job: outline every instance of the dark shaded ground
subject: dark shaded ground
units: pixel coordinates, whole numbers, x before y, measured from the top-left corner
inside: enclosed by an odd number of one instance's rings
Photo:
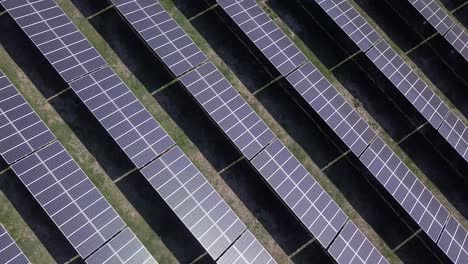
[[[123,20],[115,9],[111,9],[89,20],[91,24],[96,30],[106,41],[127,67],[150,92],[154,91],[173,80],[174,78],[164,65],[143,42],[127,23]]]
[[[118,182],[116,184],[129,201],[143,217],[150,226],[159,236],[164,243],[181,263],[189,263],[206,251],[203,248],[180,220],[139,171],[136,171]]]
[[[328,252],[318,250],[322,247],[321,246],[317,241],[314,241],[314,242],[308,245],[297,254],[291,258],[292,261],[297,264],[318,263],[322,264],[331,263],[335,263],[331,258],[331,257],[328,253]]]
[[[259,174],[258,175],[247,161],[243,160],[221,174],[221,176],[249,210],[262,224],[265,228],[280,246],[288,255],[294,252],[301,246],[312,238],[300,223],[268,186],[263,180]]]
[[[218,172],[233,162],[241,157],[241,155],[230,141],[209,117],[181,84],[177,82],[171,85],[165,89],[155,94],[154,97],[157,101],[197,147],[205,157]]]

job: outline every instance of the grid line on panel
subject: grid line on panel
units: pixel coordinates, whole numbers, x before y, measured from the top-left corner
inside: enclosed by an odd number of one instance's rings
[[[29,264],[30,262],[4,227],[0,223],[0,262],[7,264]]]
[[[140,168],[152,161],[175,144],[172,139],[148,111],[144,107],[138,99],[110,67],[106,67],[72,82],[70,85],[75,92],[116,142],[137,167]]]
[[[468,233],[466,229],[452,216],[450,216],[440,237],[438,241],[438,245],[443,252],[456,264],[461,264],[468,263]]]
[[[218,2],[225,11],[268,59],[278,70],[284,77],[305,62],[307,58],[289,38],[274,22],[254,0],[218,0]]]
[[[371,243],[357,227],[352,221],[349,220],[338,236],[333,242],[328,251],[333,258],[340,264],[360,263],[377,264],[388,264],[388,261],[383,256]]]
[[[64,235],[83,258],[87,256],[102,245],[108,239],[114,235],[124,227],[125,223],[80,168],[60,143],[56,142],[36,152],[12,165],[13,170]]]
[[[143,168],[142,172],[145,177],[168,204],[184,224],[213,258],[217,259],[229,246],[234,241],[245,231],[246,227],[237,216],[200,172],[180,149],[179,147],[175,147],[150,164]],[[175,168],[178,172],[174,171],[173,167],[182,165],[179,163],[187,163],[181,167]],[[212,232],[218,233],[218,237],[209,237],[213,236]],[[197,228],[202,228],[201,233],[197,234]],[[166,169],[169,175],[164,175]],[[222,225],[228,225],[224,229]],[[163,159],[169,159],[167,162]],[[208,239],[210,241],[202,242]]]
[[[186,88],[238,148],[249,160],[251,159],[273,140],[275,136],[265,123],[243,98],[218,70],[213,63],[210,62],[199,67],[195,70],[181,77],[181,81]]]
[[[7,163],[11,164],[16,161],[55,140],[55,137],[15,87],[5,75],[0,70],[0,133],[5,136],[0,137],[0,153]]]
[[[156,260],[152,256],[132,231],[127,227],[114,237],[98,250],[86,259],[86,264],[103,264],[107,263],[120,264],[130,264],[134,263],[151,264],[157,264]]]
[[[72,22],[69,18],[53,0],[23,1],[27,4],[17,5],[22,1],[12,0],[4,0],[2,4],[26,34],[51,64],[63,78],[67,82],[74,80],[95,70],[106,65],[105,61]],[[46,12],[51,13],[52,17],[45,17]],[[38,16],[39,20],[35,22],[34,15]],[[70,42],[66,44],[65,39]],[[18,16],[16,13],[23,14]],[[23,10],[24,12],[18,11]]]
[[[444,36],[445,39],[463,56],[465,60],[468,60],[468,33],[465,32],[464,28],[457,24],[455,24]]]
[[[315,0],[322,8],[338,25],[355,43],[364,53],[382,38],[369,24],[355,9],[355,8],[345,0]]]
[[[430,122],[433,127],[437,129],[443,121],[449,110],[446,105],[435,92],[431,90],[425,82],[412,70],[386,41],[382,40],[367,52],[366,55],[395,86],[420,113]]]
[[[396,154],[385,144],[381,138],[377,138],[360,158],[361,161],[396,200],[415,221],[429,236],[434,241],[436,241],[442,230],[449,214],[447,210],[421,181],[416,177]]]
[[[282,143],[277,139],[255,157],[251,162],[273,189],[304,225],[318,240],[324,247],[328,246],[348,219],[346,215],[313,177],[307,171]],[[282,186],[289,186],[290,190],[286,193],[282,193]],[[278,182],[277,177],[285,177]],[[281,163],[276,159],[282,159]],[[273,154],[269,152],[276,152]]]
[[[442,35],[446,34],[447,32],[455,23],[445,11],[433,0],[408,0],[418,11],[437,31]]]
[[[249,230],[245,231],[225,253],[221,256],[217,262],[217,264],[246,264],[250,263],[263,264],[275,264],[276,262]]]
[[[158,1],[150,2],[142,0],[111,0],[122,15],[142,38],[161,59],[172,72],[175,76],[179,76],[207,60],[206,56],[202,53],[198,46],[192,40],[169,15],[164,9]]]
[[[286,79],[304,99],[322,118],[353,152],[356,156],[360,156],[363,152],[370,144],[375,137],[376,133],[339,93],[317,69],[309,62],[289,75]]]
[[[448,115],[445,119],[441,125],[438,130],[439,132],[449,143],[467,162],[468,160],[468,130],[467,128],[461,119],[457,117],[454,113],[450,111]]]

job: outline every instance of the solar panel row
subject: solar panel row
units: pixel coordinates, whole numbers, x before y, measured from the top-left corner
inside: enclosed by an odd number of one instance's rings
[[[179,76],[207,60],[206,56],[200,50],[192,40],[169,15],[156,0],[111,0],[124,17],[156,53],[160,58],[173,73],[174,75]]]
[[[86,74],[106,65],[105,61],[91,45],[88,41],[56,4],[53,0],[3,0],[2,4],[8,12],[54,67],[67,82]]]
[[[303,224],[317,239],[322,245],[326,248],[337,234],[348,218],[345,214],[312,176],[307,171],[303,166],[284,145],[278,138],[273,143],[268,146],[251,161],[253,165],[270,186],[293,212],[296,216]]]
[[[56,141],[21,160],[12,165],[12,169],[65,236],[83,258],[84,258],[104,244],[108,240],[125,227],[124,222],[110,205],[60,143]]]
[[[71,87],[88,108],[94,115],[135,165],[140,168],[156,158],[175,144],[171,138],[148,111],[144,107],[141,103],[110,67],[107,66],[70,83]]]
[[[0,139],[0,154],[9,165],[49,143],[55,140],[55,136],[50,131],[42,121],[37,114],[29,105],[21,94],[17,90],[6,76],[0,70],[0,135],[6,135]]]
[[[249,38],[261,51],[284,77],[308,60],[305,56],[258,5],[255,0],[218,0],[219,4]]]
[[[416,9],[441,35],[445,35],[447,32],[455,23],[452,19],[439,5],[435,0],[408,0]]]
[[[255,238],[251,232],[247,230],[241,236],[221,257],[217,262],[219,264],[248,264],[252,263],[259,264],[274,264],[276,263],[266,250],[263,247]]]
[[[265,123],[221,73],[212,62],[210,62],[199,67],[180,78],[181,82],[237,147],[249,160],[252,158],[274,139],[275,136]]]
[[[437,199],[411,171],[379,136],[363,154],[360,158],[362,162],[386,189],[429,236],[436,243],[449,214],[447,210]]]
[[[357,112],[338,92],[313,64],[309,62],[292,73],[286,79],[305,100],[334,131],[353,152],[356,156],[360,156],[374,138],[376,134],[374,130],[362,118]]]
[[[357,227],[353,222],[349,221],[347,223],[339,235],[333,242],[328,251],[333,258],[340,264],[362,264],[366,263],[379,264],[388,264],[388,261],[375,249],[371,243]]]
[[[5,264],[9,263],[14,264],[29,264],[30,262],[15,242],[2,225],[0,225],[0,263]]]
[[[468,161],[468,128],[464,125],[463,121],[458,118],[454,113],[450,112],[445,119],[439,129],[439,133],[447,140],[466,161]]]
[[[460,25],[456,24],[444,35],[444,36],[447,41],[468,61],[468,34]]]
[[[141,170],[143,175],[166,202],[215,261],[246,229],[245,226],[237,216],[188,158],[180,149],[179,147],[175,147]]]
[[[428,86],[403,60],[389,44],[384,39],[367,52],[366,53],[367,56],[377,67],[395,86],[413,105],[431,124],[434,128],[438,129],[440,125],[448,113],[449,110],[445,103]]]
[[[468,233],[466,229],[452,216],[450,216],[440,237],[438,243],[439,246],[455,264],[464,264],[468,263]]]
[[[361,50],[365,52],[381,39],[381,37],[372,27],[355,9],[352,5],[345,0],[315,0],[321,7],[337,24],[356,44]]]
[[[87,264],[153,264],[157,264],[157,262],[130,229],[126,228],[97,251],[85,260]]]

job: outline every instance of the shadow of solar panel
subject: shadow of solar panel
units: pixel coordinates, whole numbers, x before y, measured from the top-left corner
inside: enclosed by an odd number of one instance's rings
[[[321,7],[352,40],[361,50],[365,52],[381,39],[381,37],[369,24],[346,0],[315,0]]]
[[[358,157],[370,143],[376,134],[375,132],[349,104],[328,81],[312,63],[308,62],[292,73],[286,79],[304,99],[321,117],[334,131],[353,152]]]
[[[244,225],[237,216],[188,158],[180,149],[179,147],[175,147],[142,169],[141,172],[159,194],[166,202],[195,237],[206,250],[212,258],[216,260],[246,229]]]
[[[307,60],[304,54],[298,48],[274,22],[254,0],[218,0],[219,4],[241,29],[283,76],[287,75]]]
[[[181,77],[180,79],[182,83],[224,132],[244,155],[249,159],[253,157],[276,137],[264,122],[236,90],[224,77],[218,69],[210,62],[199,67],[195,70]]]
[[[58,141],[21,160],[11,166],[13,170],[27,188],[80,255],[83,259],[97,249],[124,228],[125,224],[106,200]]]
[[[452,216],[450,216],[446,225],[438,242],[438,245],[447,256],[456,264],[464,264],[468,263],[468,234],[466,229]]]
[[[275,264],[276,262],[260,243],[258,241],[248,229],[221,257],[217,262],[219,264],[247,264],[251,263],[260,264]]]
[[[130,90],[115,73],[109,66],[99,70],[70,83],[71,87],[126,154],[139,169],[154,159],[174,145],[174,141],[170,137]]]
[[[447,41],[468,61],[468,33],[460,26],[456,24],[455,24],[444,36]]]
[[[174,75],[179,76],[207,60],[206,56],[202,53],[198,47],[186,33],[179,26],[156,0],[111,0],[123,16],[139,34],[143,39],[156,53],[159,57],[173,73]]]
[[[8,264],[6,263],[15,264],[29,264],[30,262],[15,242],[2,225],[0,225],[0,263]]]
[[[438,131],[463,158],[468,162],[468,130],[463,121],[458,118],[454,113],[450,111],[448,115],[443,122]]]
[[[331,256],[340,264],[388,264],[388,262],[356,226],[352,221],[349,220],[339,235],[334,241],[328,250]]]
[[[447,114],[449,110],[445,103],[437,96],[417,74],[412,70],[386,41],[383,40],[366,53],[367,56],[379,69],[412,104],[430,123],[437,130]]]
[[[38,48],[41,52],[59,73],[64,80],[68,82],[79,77],[106,65],[105,61],[65,14],[57,4],[52,0],[33,1],[29,0],[6,0],[1,3],[22,29]]]
[[[442,35],[443,35],[454,25],[454,21],[450,17],[434,0],[408,0],[425,19]]]
[[[39,117],[5,75],[0,70],[0,153],[7,163],[11,164],[16,161],[55,140],[55,137]]]
[[[253,165],[276,193],[293,212],[303,224],[317,239],[322,245],[326,248],[337,234],[348,218],[345,214],[324,190],[307,171],[284,145],[279,139],[277,139],[256,156],[252,161]]]
[[[86,259],[86,264],[153,264],[157,264],[157,262],[151,255],[141,242],[129,228],[123,229],[123,231]]]
[[[429,236],[432,240],[436,242],[448,217],[448,211],[412,172],[408,168],[383,140],[379,136],[363,154],[360,158],[362,162],[386,189],[415,221]]]

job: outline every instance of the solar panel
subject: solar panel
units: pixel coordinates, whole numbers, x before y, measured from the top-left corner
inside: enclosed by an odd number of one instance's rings
[[[129,228],[124,230],[85,260],[87,264],[157,264],[157,262],[151,255],[141,242]]]
[[[30,262],[15,242],[2,225],[0,225],[0,263],[7,264],[7,263],[16,264],[29,264]]]
[[[54,140],[55,137],[22,96],[3,73],[0,70],[0,148],[0,153],[7,163],[11,164]]]
[[[169,15],[159,3],[157,0],[111,0],[124,17],[147,43],[156,53],[171,71],[174,75],[179,76],[207,60],[206,57],[192,40]]]
[[[140,168],[154,159],[174,145],[174,142],[148,111],[144,107],[141,103],[110,67],[105,67],[70,83],[71,87],[117,143],[137,167]]]
[[[292,73],[287,78],[288,81],[295,89],[334,131],[358,157],[370,143],[376,134],[375,132],[352,107],[337,91],[312,63],[308,62]]]
[[[253,157],[275,138],[274,134],[244,99],[226,79],[214,65],[210,62],[199,67],[195,70],[179,78],[183,84],[226,134],[244,155],[249,159]]]
[[[84,258],[97,249],[124,228],[125,224],[115,211],[84,173],[60,143],[56,142],[19,161],[11,166],[13,170],[27,188],[80,255]]]
[[[439,246],[455,264],[464,264],[468,263],[468,234],[466,229],[452,216],[450,216],[448,221],[440,238],[438,242]]]
[[[408,168],[381,138],[377,138],[363,154],[360,159],[363,163],[386,189],[409,214],[429,236],[432,240],[436,242],[448,217],[448,211],[412,172]]]
[[[53,0],[6,0],[1,3],[26,34],[34,43],[53,66],[58,71],[65,81],[70,81],[106,65],[104,60],[83,35]]]
[[[439,129],[439,132],[462,157],[468,162],[468,130],[466,126],[451,110]]]
[[[454,21],[450,17],[434,0],[408,0],[426,20],[442,35],[443,35],[454,25]]]
[[[428,86],[403,60],[387,42],[382,40],[365,54],[379,69],[412,104],[430,123],[437,130],[447,114],[449,110],[445,103]]]
[[[349,220],[339,235],[334,241],[328,250],[331,256],[340,264],[362,264],[366,263],[371,264],[384,264],[388,262],[376,248],[371,243],[357,227],[352,221]]]
[[[254,0],[218,0],[219,4],[241,29],[283,76],[287,75],[307,60],[304,54],[298,48],[274,22],[262,9]]]
[[[444,37],[465,59],[466,60],[468,60],[468,33],[460,26],[456,24],[447,32]]]
[[[272,264],[277,263],[258,241],[248,229],[221,257],[217,262],[217,264],[247,264],[251,263],[260,264]]]
[[[216,191],[181,150],[179,147],[175,147],[145,167],[141,171],[144,176],[161,196],[210,255],[215,260],[246,230],[245,226]]]
[[[356,10],[356,9],[345,0],[315,0],[321,7],[337,24],[356,44],[364,53],[382,38]]]
[[[252,164],[260,173],[270,186],[283,201],[294,213],[303,224],[317,239],[325,248],[328,246],[348,219],[346,215],[323,189],[284,145],[278,138],[268,146],[252,160]]]

